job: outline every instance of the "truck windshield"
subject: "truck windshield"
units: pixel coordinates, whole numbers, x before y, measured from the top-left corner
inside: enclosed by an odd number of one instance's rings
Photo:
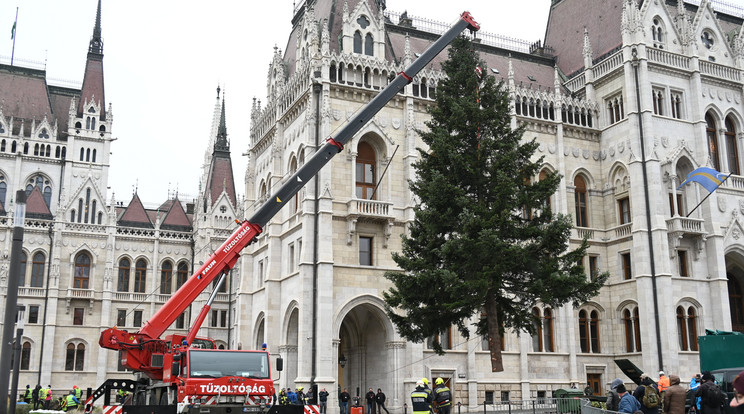
[[[265,379],[270,378],[269,374],[269,362],[268,355],[263,352],[230,351],[216,350],[192,350],[189,351],[189,357],[190,377],[195,378],[216,378],[228,376],[239,376],[248,378]]]

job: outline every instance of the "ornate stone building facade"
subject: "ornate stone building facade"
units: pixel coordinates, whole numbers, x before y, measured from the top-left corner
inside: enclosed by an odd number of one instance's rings
[[[0,267],[1,307],[5,310],[15,190],[24,188],[28,196],[18,303],[26,307],[24,336],[21,341],[20,384],[51,384],[57,393],[67,393],[72,386],[96,387],[107,378],[131,377],[118,363],[118,354],[97,346],[101,329],[114,326],[137,330],[193,272],[232,232],[235,218],[243,215],[236,196],[225,120],[224,101],[218,89],[210,136],[205,139],[204,171],[200,180],[201,194],[185,203],[175,194],[155,208],[146,208],[136,193],[122,203],[107,191],[112,139],[113,109],[106,103],[103,76],[103,42],[100,17],[101,5],[99,1],[82,84],[78,89],[47,84],[46,71],[0,64],[0,203],[3,214],[0,224]],[[230,292],[226,287],[217,297],[210,315],[200,333],[215,338],[223,348],[235,341],[230,326],[235,319]],[[172,327],[183,333],[190,326],[190,309]],[[193,305],[197,314],[206,296]]]
[[[426,343],[410,343],[399,336],[384,311],[382,292],[390,286],[382,273],[396,268],[389,254],[400,249],[400,236],[413,216],[414,202],[407,187],[421,142],[414,130],[423,128],[435,95],[443,53],[394,99],[267,225],[257,243],[247,248],[201,333],[230,348],[259,348],[263,343],[286,360],[279,387],[315,384],[334,392],[339,386],[361,395],[369,387],[384,389],[391,409],[401,413],[414,382],[421,377],[444,377],[455,391],[455,401],[474,411],[485,400],[537,398],[574,383],[590,382],[600,394],[620,373],[612,360],[626,357],[650,373],[662,368],[686,379],[699,370],[696,337],[707,329],[744,330],[744,247],[742,149],[744,65],[743,11],[721,2],[671,0],[553,0],[544,42],[529,44],[480,32],[477,48],[491,75],[502,79],[512,98],[512,125],[526,125],[525,139],[537,138],[546,169],[561,173],[565,181],[550,201],[552,209],[575,216],[572,245],[588,238],[587,277],[595,271],[610,271],[610,279],[595,299],[578,307],[533,307],[540,324],[537,336],[507,332],[503,341],[505,372],[492,373],[485,344],[479,337],[466,340],[446,326],[439,338],[448,350],[445,356],[436,356]],[[222,100],[218,94],[198,198],[185,204],[176,197],[148,210],[135,193],[126,206],[107,193],[113,109],[104,102],[102,26],[97,18],[81,88],[48,86],[43,71],[0,66],[0,201],[6,217],[0,224],[0,287],[6,291],[14,189],[26,187],[29,197],[25,244],[25,273],[18,301],[27,307],[21,364],[21,384],[50,383],[56,388],[95,386],[106,378],[121,377],[115,353],[97,348],[100,330],[114,325],[137,329],[229,234],[233,218],[248,217],[333,133],[424,49],[444,27],[387,11],[383,0],[308,0],[297,5],[286,50],[275,52],[267,74],[267,101],[254,103],[251,118],[244,206],[236,198]],[[692,169],[706,165],[732,175],[712,196],[695,184],[676,189]],[[172,329],[187,329],[191,315],[187,314]]]
[[[505,371],[491,374],[488,351],[480,337],[466,340],[444,325],[440,338],[448,352],[440,358],[425,344],[407,342],[399,336],[384,311],[382,292],[389,287],[383,272],[396,269],[390,254],[401,249],[400,239],[413,215],[414,202],[407,187],[421,142],[414,130],[423,128],[435,95],[444,52],[369,122],[301,193],[266,226],[264,234],[246,255],[241,272],[239,328],[243,342],[276,344],[287,362],[280,386],[317,384],[332,391],[341,386],[361,395],[370,387],[384,389],[392,407],[400,410],[417,378],[442,376],[455,391],[455,400],[472,409],[485,400],[537,398],[574,383],[590,383],[597,393],[604,393],[612,379],[624,376],[612,361],[625,357],[652,374],[663,368],[688,380],[699,368],[696,336],[708,329],[744,330],[744,246],[741,241],[744,179],[741,174],[744,69],[743,10],[723,3],[652,0],[553,0],[544,42],[529,44],[480,33],[477,48],[491,75],[502,79],[512,98],[512,125],[526,125],[525,139],[537,139],[545,170],[558,171],[565,180],[550,202],[553,209],[575,217],[572,245],[588,238],[587,276],[605,270],[612,275],[597,297],[581,306],[552,309],[537,304],[533,310],[540,322],[537,336],[508,331],[503,342]],[[286,50],[276,50],[268,72],[267,102],[253,105],[249,163],[246,179],[247,217],[327,139],[431,42],[444,27],[387,11],[382,0],[308,0],[297,6]],[[689,172],[704,165],[732,175],[712,196],[695,183],[676,190]]]

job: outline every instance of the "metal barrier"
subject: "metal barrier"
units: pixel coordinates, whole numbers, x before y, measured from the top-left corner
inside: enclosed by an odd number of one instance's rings
[[[621,414],[616,411],[607,410],[602,408],[593,406],[591,401],[586,399],[582,400],[581,409],[581,414]]]
[[[578,398],[546,398],[548,397],[531,400],[521,400],[494,402],[483,402],[483,414],[585,414],[582,410],[582,401],[589,401]],[[588,414],[599,414],[597,413],[585,413]]]

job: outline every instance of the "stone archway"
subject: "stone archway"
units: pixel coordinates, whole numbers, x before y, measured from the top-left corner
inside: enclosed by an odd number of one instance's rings
[[[339,328],[339,359],[345,360],[343,368],[339,363],[338,374],[338,384],[340,388],[347,388],[352,397],[358,396],[362,399],[360,404],[364,404],[364,395],[371,386],[375,391],[379,388],[392,391],[394,387],[394,377],[391,373],[395,370],[395,359],[387,344],[391,341],[391,323],[381,308],[369,303],[362,303],[354,306],[345,314]]]
[[[727,285],[731,323],[731,327],[732,331],[744,332],[744,255],[741,250],[737,249],[728,252],[725,257],[726,261],[726,267]]]

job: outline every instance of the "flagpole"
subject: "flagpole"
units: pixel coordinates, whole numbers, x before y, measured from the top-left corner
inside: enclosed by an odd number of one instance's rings
[[[711,192],[702,200],[685,216],[686,218],[690,216],[701,204],[707,200],[713,192]],[[723,185],[726,181],[732,174],[730,173],[721,183],[721,184],[714,189],[714,191],[718,189],[721,185]]]
[[[11,68],[13,66],[14,54],[16,37],[17,25],[18,10],[18,6],[17,5],[16,12],[15,21],[13,27],[13,34],[12,38],[13,42],[11,58],[10,64]]]

